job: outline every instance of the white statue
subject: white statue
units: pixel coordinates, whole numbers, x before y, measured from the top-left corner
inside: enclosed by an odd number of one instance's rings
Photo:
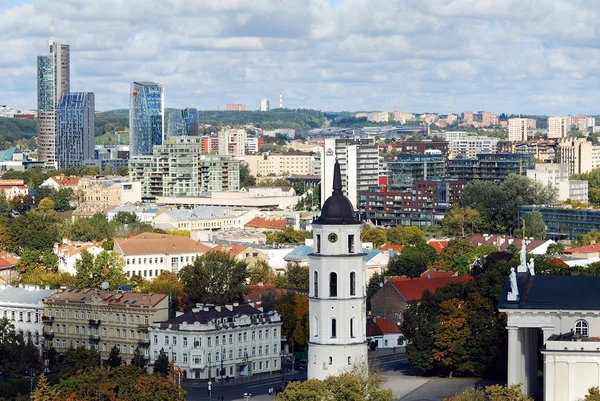
[[[511,268],[511,272],[509,278],[510,279],[511,291],[510,291],[514,298],[515,297],[519,295],[519,293],[516,275],[515,270],[514,268]]]
[[[526,257],[527,253],[526,242],[523,238],[522,242],[522,246],[520,254],[520,266],[524,268],[528,267],[527,266],[527,262]]]
[[[527,266],[529,270],[530,275],[534,276],[535,275],[534,264],[534,258],[530,258],[530,261],[528,265]]]

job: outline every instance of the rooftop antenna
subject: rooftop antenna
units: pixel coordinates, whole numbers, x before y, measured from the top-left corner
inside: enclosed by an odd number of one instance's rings
[[[49,44],[51,47],[54,43],[55,38],[54,35],[54,27],[55,29],[54,22],[54,15],[52,15],[51,19],[49,35]]]

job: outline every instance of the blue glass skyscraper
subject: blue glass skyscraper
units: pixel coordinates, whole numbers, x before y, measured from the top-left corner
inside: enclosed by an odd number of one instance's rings
[[[164,136],[164,128],[163,119],[164,113],[163,86],[159,84],[151,82],[133,82],[131,86],[129,114],[130,156],[152,155],[154,145],[162,145]]]
[[[71,167],[79,167],[83,165],[85,159],[93,158],[94,154],[94,131],[95,115],[94,94],[89,92],[67,92],[63,93],[58,104],[56,114],[57,125],[56,144],[56,162],[59,169]]]
[[[199,117],[197,109],[193,108],[185,108],[169,113],[168,124],[168,133],[167,138],[175,136],[197,136],[199,127]]]

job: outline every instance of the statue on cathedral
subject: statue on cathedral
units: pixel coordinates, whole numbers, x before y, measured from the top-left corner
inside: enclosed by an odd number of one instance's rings
[[[513,296],[514,297],[518,297],[519,293],[517,282],[517,280],[516,273],[514,268],[511,268],[511,272],[509,278],[510,279],[511,291],[510,291]]]
[[[520,253],[520,271],[525,272],[528,266],[526,255],[527,257],[527,253],[526,242],[523,238],[522,243],[522,247]]]
[[[534,258],[530,258],[530,261],[528,265],[527,265],[530,275],[534,276],[535,275],[534,264]]]

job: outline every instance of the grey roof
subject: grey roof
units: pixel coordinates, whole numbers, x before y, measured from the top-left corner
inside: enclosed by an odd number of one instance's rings
[[[260,310],[249,305],[245,304],[245,305],[234,306],[231,311],[224,306],[221,307],[219,312],[214,306],[208,307],[208,311],[202,310],[195,312],[189,312],[185,313],[180,316],[170,319],[161,323],[166,324],[181,324],[185,322],[189,324],[193,324],[196,322],[205,323],[215,318],[232,317],[234,316],[264,314]]]
[[[299,262],[308,262],[308,254],[313,253],[313,247],[305,245],[300,245],[289,253],[284,256],[284,261]]]
[[[507,296],[510,286],[508,279],[498,306],[503,309],[555,309],[578,310],[600,310],[600,299],[598,293],[600,286],[600,277],[596,276],[531,276],[527,273],[517,273],[517,282],[521,299],[517,302],[507,302]]]
[[[0,289],[0,303],[5,304],[9,303],[12,304],[37,304],[54,293],[54,290],[39,289],[37,290],[33,289],[21,288],[7,286],[3,289]]]

